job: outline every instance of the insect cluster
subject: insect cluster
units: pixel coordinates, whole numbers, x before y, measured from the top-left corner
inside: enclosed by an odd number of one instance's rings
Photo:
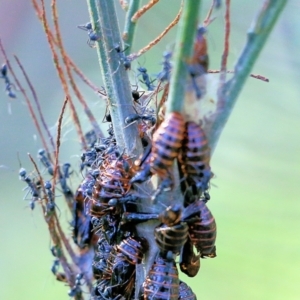
[[[54,259],[51,270],[56,279],[69,286],[68,296],[82,300],[87,293],[95,300],[163,299],[197,299],[196,295],[188,285],[179,279],[178,264],[181,271],[190,277],[195,277],[200,269],[200,259],[216,257],[216,222],[206,203],[209,199],[210,180],[213,176],[210,166],[211,153],[202,123],[192,120],[185,111],[167,111],[166,107],[172,71],[172,49],[163,53],[160,72],[151,78],[146,68],[140,65],[136,70],[135,84],[139,81],[146,90],[142,91],[139,86],[131,85],[131,100],[126,105],[132,107],[131,113],[127,114],[121,121],[124,128],[134,126],[138,131],[137,137],[141,142],[141,155],[138,156],[119,146],[113,115],[114,108],[109,101],[109,90],[95,88],[79,71],[66,53],[62,54],[64,62],[69,69],[68,77],[72,81],[71,70],[77,73],[81,79],[106,99],[107,106],[102,122],[108,125],[107,134],[103,134],[87,105],[83,104],[93,129],[83,134],[79,123],[74,120],[83,149],[79,170],[68,162],[59,163],[59,152],[61,124],[66,104],[71,101],[66,91],[66,99],[58,123],[57,142],[48,147],[47,142],[43,143],[44,148],[39,150],[37,155],[38,165],[30,155],[35,171],[29,173],[22,167],[19,172],[19,178],[25,183],[27,192],[24,199],[29,201],[29,207],[34,210],[37,203],[41,205],[44,217],[48,227],[52,242],[51,253]],[[198,81],[207,73],[208,60],[204,26],[199,26],[194,44],[192,56],[186,60],[186,89],[194,95],[195,101],[201,101],[204,91]],[[114,77],[120,70],[130,73],[134,56],[125,54],[126,46],[121,43],[114,43],[107,53],[114,53],[118,60],[119,66],[111,72]],[[60,221],[61,205],[57,199],[60,191],[73,218],[69,222],[72,233],[72,241],[68,238]],[[89,22],[78,27],[88,33],[88,45],[94,49],[102,37],[96,32],[98,26]],[[153,249],[155,250],[142,283],[139,282],[139,265],[143,264]],[[152,221],[151,241],[140,233],[137,224]],[[1,70],[1,77],[5,80],[7,95],[12,96],[11,84],[7,76],[7,70],[5,64]],[[173,194],[175,190],[180,191],[182,203],[172,203],[172,197],[166,202],[161,200]],[[74,192],[72,181],[76,173],[80,173],[82,177]],[[159,213],[146,207],[152,204],[163,206],[163,211]],[[50,29],[46,21],[43,7],[38,15],[46,28]],[[47,36],[49,44],[55,45],[60,39],[53,39],[53,34],[48,31]],[[155,178],[158,186],[148,189],[147,184]],[[81,102],[79,90],[74,90]],[[53,13],[54,21],[57,16],[54,9]],[[71,115],[77,115],[75,109]],[[60,36],[57,28],[56,37]]]
[[[109,111],[105,113],[105,120],[110,123],[107,138],[102,138],[82,155],[82,168],[87,168],[87,173],[78,190],[81,199],[76,205],[75,216],[79,212],[84,215],[87,228],[93,225],[89,239],[81,237],[86,235],[77,233],[76,241],[82,240],[81,247],[89,243],[94,234],[98,237],[93,266],[93,270],[96,281],[94,292],[95,299],[151,299],[197,299],[189,286],[179,279],[176,261],[176,257],[180,255],[179,265],[182,272],[191,277],[196,276],[200,268],[200,258],[215,257],[216,221],[205,203],[209,200],[210,179],[213,175],[210,168],[210,151],[203,127],[192,121],[186,121],[183,113],[173,112],[168,114],[162,113],[157,120],[158,111],[149,106],[151,99],[157,96],[157,90],[152,92],[155,88],[145,68],[138,68],[150,96],[132,90],[132,104],[137,114],[127,116],[124,122],[127,127],[137,122],[140,137],[145,151],[139,159],[134,159],[118,148]],[[174,190],[174,161],[177,161],[180,180],[180,186],[184,201],[183,205],[172,204],[159,214],[144,212],[139,209],[139,204],[143,203],[143,196],[137,187],[153,176],[158,176],[159,184],[150,198],[154,201],[166,191]],[[136,294],[136,265],[141,263],[148,250],[148,241],[137,233],[134,224],[156,219],[160,225],[156,226],[153,232],[158,251],[153,263],[143,284]],[[157,75],[160,85],[165,81],[164,92],[158,108],[163,109],[171,70],[171,53],[164,53],[163,70]],[[200,57],[198,61],[193,59],[190,65],[193,70],[198,66],[202,71],[197,73],[190,71],[190,77],[193,81],[198,76],[202,76],[207,70],[207,58]],[[194,57],[199,54],[200,44],[206,41],[202,35],[197,35]],[[74,224],[74,228],[85,225],[79,218]],[[195,88],[195,96],[199,96],[198,89]],[[204,60],[206,67],[201,68]]]
[[[176,257],[180,255],[179,264],[180,270],[190,277],[196,276],[200,268],[200,258],[215,257],[216,222],[206,204],[210,197],[208,191],[210,187],[209,182],[213,175],[210,168],[210,149],[202,126],[192,121],[186,121],[184,113],[174,112],[167,114],[163,111],[171,73],[171,51],[163,54],[162,70],[157,76],[158,86],[154,85],[144,67],[138,68],[148,92],[132,89],[132,103],[135,113],[127,116],[124,121],[125,127],[136,123],[143,148],[143,154],[137,159],[118,147],[116,140],[110,110],[106,110],[103,120],[109,124],[106,137],[99,137],[93,129],[84,135],[87,147],[81,156],[80,172],[84,177],[74,193],[70,187],[70,178],[74,171],[70,163],[59,164],[46,149],[39,150],[37,157],[44,169],[43,176],[35,165],[38,175],[32,178],[22,167],[19,173],[20,179],[26,183],[32,211],[37,203],[41,203],[45,218],[50,228],[56,224],[58,233],[62,236],[64,247],[75,264],[68,263],[59,239],[55,239],[56,232],[52,230],[54,245],[51,249],[54,260],[51,270],[57,280],[67,283],[70,287],[68,296],[81,299],[88,288],[94,300],[107,299],[185,299],[196,299],[196,296],[188,285],[179,279]],[[175,188],[174,169],[179,175],[179,182],[184,201],[182,205],[172,203],[159,214],[141,210],[140,205],[145,197],[141,191],[141,185],[156,175],[159,184],[150,197],[154,202],[167,191],[171,191]],[[153,232],[158,251],[144,282],[141,287],[136,287],[136,266],[141,264],[150,246],[146,238],[138,234],[135,224],[155,219],[158,223]],[[55,193],[57,184],[62,193],[73,218],[71,222],[73,243],[77,246],[77,255],[73,248],[60,227],[57,214],[60,210],[55,201]],[[129,69],[126,56],[116,47],[118,53],[125,69]],[[160,86],[163,92],[158,108],[150,104],[158,97]],[[203,62],[193,60],[190,65],[193,70]],[[191,71],[189,75],[192,80],[203,73],[196,74]],[[55,179],[53,183],[45,179],[46,174]],[[92,30],[89,26],[85,26],[91,39]],[[198,88],[193,87],[198,98]]]
[[[140,295],[141,299],[196,299],[195,295],[187,285],[179,280],[175,257],[180,254],[180,270],[191,277],[196,276],[200,268],[200,258],[215,257],[216,222],[205,203],[210,199],[208,191],[212,173],[210,169],[210,152],[204,132],[200,125],[190,121],[185,123],[182,113],[170,113],[157,129],[153,129],[157,124],[151,109],[146,107],[136,95],[137,91],[133,91],[132,102],[138,114],[126,118],[125,124],[129,125],[133,122],[139,122],[140,135],[144,146],[144,155],[136,161],[118,149],[114,135],[113,124],[109,124],[108,137],[99,139],[83,154],[81,168],[86,174],[75,194],[73,213],[73,240],[82,249],[93,245],[95,252],[93,264],[93,272],[95,280],[94,299],[133,299],[135,290],[136,265],[141,263],[149,247],[147,240],[136,232],[134,224],[154,219],[160,222],[153,232],[159,251],[142,287]],[[173,188],[173,164],[176,159],[178,163],[182,192],[184,196],[184,205],[171,205],[159,214],[140,211],[137,206],[143,202],[143,198],[136,188],[137,184],[147,180],[155,174],[161,179],[158,187],[152,196],[153,200],[160,194]],[[108,111],[105,119],[110,120]]]

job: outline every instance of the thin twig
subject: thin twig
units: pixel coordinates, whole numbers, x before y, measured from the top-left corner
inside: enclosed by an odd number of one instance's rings
[[[44,148],[48,151],[48,146],[43,134],[41,128],[39,124],[33,108],[25,90],[19,81],[14,72],[11,66],[3,46],[0,38],[0,48],[3,55],[8,68],[12,75],[14,79],[19,90],[20,90],[24,97],[31,116],[33,120],[35,126],[38,132],[39,136],[40,137]]]
[[[57,253],[57,257],[59,260],[66,275],[68,282],[69,286],[73,286],[75,282],[75,278],[71,271],[71,269],[63,250],[58,232],[56,230],[54,217],[53,219],[54,214],[53,214],[49,216],[45,213],[45,209],[43,209],[44,214],[44,218],[48,226],[49,233],[52,241],[58,250]],[[28,152],[28,155],[30,159],[33,164],[36,171],[41,181],[42,182],[44,181],[43,180],[40,172],[38,168],[36,163],[30,154]]]
[[[206,27],[216,18],[214,18],[211,19],[211,17],[213,10],[215,6],[215,1],[213,1],[207,14],[203,22],[203,26]]]
[[[221,64],[220,81],[220,85],[222,85],[225,83],[226,79],[227,60],[229,51],[229,47],[230,27],[230,0],[226,0],[226,6],[225,4],[226,9],[225,14],[225,30],[224,47]]]
[[[159,2],[159,0],[150,0],[148,4],[145,5],[135,13],[131,19],[132,22],[136,22],[142,15],[152,8],[155,4]]]
[[[66,97],[64,101],[60,115],[58,121],[57,135],[56,144],[55,158],[53,174],[53,187],[52,185],[53,191],[53,195],[54,193],[55,186],[56,182],[56,178],[58,173],[58,167],[59,167],[58,163],[60,146],[61,130],[62,123],[63,117],[65,111],[66,105],[69,99]]]
[[[70,244],[64,232],[61,227],[57,214],[55,212],[54,217],[55,219],[58,232],[67,251],[70,256],[70,257],[74,264],[76,264],[77,260],[77,257]]]
[[[134,36],[136,27],[136,23],[131,20],[133,16],[140,6],[140,1],[142,0],[130,0],[129,8],[126,14],[125,21],[125,23],[122,37],[125,43],[126,43],[126,47],[125,54],[128,55],[131,51],[132,49]]]
[[[77,98],[84,108],[84,110],[90,121],[95,132],[98,138],[99,137],[104,137],[104,136],[93,114],[76,85],[72,75],[71,70],[63,44],[62,40],[58,23],[58,16],[56,4],[56,0],[52,0],[51,6],[52,10],[52,16],[55,28],[56,37],[59,49],[64,62],[69,80]]]
[[[269,0],[265,1],[257,17],[252,24],[252,25],[248,32],[248,38],[243,50],[234,68],[234,76],[223,86],[218,90],[219,99],[224,99],[225,102],[218,100],[218,104],[217,111],[214,117],[214,121],[208,131],[207,133],[212,151],[214,149],[221,133],[231,113],[238,96],[247,78],[248,78],[252,68],[257,59],[279,16],[286,4],[288,0]]]
[[[261,80],[265,82],[269,82],[269,79],[268,78],[258,74],[257,75],[253,74],[250,74],[249,76],[259,80]],[[218,70],[208,70],[207,73],[216,74],[220,73],[222,71]],[[227,73],[233,74],[235,72],[232,70],[226,70],[226,74]]]
[[[52,136],[44,118],[40,104],[40,102],[38,98],[35,90],[24,68],[19,59],[15,54],[14,57],[23,74],[28,85],[31,91],[31,92],[36,104],[38,112],[39,115],[44,128],[47,133],[49,140],[54,151],[55,148],[54,142],[53,140],[53,136]],[[51,161],[51,156],[50,159]]]
[[[53,41],[50,37],[50,31],[51,33],[49,26],[46,16],[45,5],[44,0],[41,0],[42,6],[42,10],[40,10],[40,9],[36,1],[37,0],[31,0],[37,15],[40,15],[39,19],[41,20],[47,39],[52,54],[52,58],[58,74],[60,80],[65,94],[68,99],[69,99],[69,103],[71,111],[71,115],[73,119],[79,138],[84,149],[87,149],[86,140],[85,142],[84,136],[76,110],[71,98],[68,87],[66,78],[60,65],[58,56],[55,50],[55,45]]]
[[[148,51],[162,39],[170,30],[171,29],[179,22],[182,11],[183,5],[183,0],[181,3],[180,9],[174,20],[168,25],[162,33],[147,45],[137,52],[132,54],[128,55],[128,59],[133,60],[137,59],[139,57],[143,54]]]
[[[87,85],[91,88],[94,92],[99,93],[103,96],[105,96],[105,93],[102,93],[97,86],[88,79],[80,69],[74,62],[68,54],[66,52],[66,57],[68,61],[68,64],[72,67],[74,71],[81,79]],[[43,21],[42,17],[42,13],[41,13],[39,8],[37,4],[35,3],[34,2],[34,7],[37,13],[37,16],[41,22]],[[50,38],[55,45],[58,45],[58,43],[56,39],[55,40],[54,35],[50,29],[50,27],[48,32]]]

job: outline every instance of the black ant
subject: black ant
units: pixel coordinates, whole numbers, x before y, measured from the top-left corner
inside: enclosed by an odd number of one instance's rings
[[[144,80],[140,82],[144,83],[147,87],[149,92],[154,90],[154,86],[151,84],[156,80],[151,81],[149,76],[147,72],[147,69],[143,67],[139,67],[138,69],[139,73],[138,76],[142,75],[142,79]]]
[[[53,176],[54,173],[53,166],[48,157],[45,150],[44,149],[40,149],[38,152],[38,158],[43,165],[47,170],[50,175]]]
[[[14,86],[10,81],[7,75],[8,69],[6,64],[3,64],[0,70],[1,75],[0,78],[3,78],[5,82],[5,90],[7,94],[10,98],[16,98],[16,94],[12,91],[12,87],[14,87]]]
[[[126,56],[124,52],[127,49],[121,50],[121,46],[116,44],[114,48],[118,54],[120,58],[120,61],[122,61],[125,68],[125,70],[130,70],[131,68],[131,63],[130,59]]]
[[[87,44],[92,48],[96,47],[95,46],[95,42],[99,40],[100,38],[93,29],[92,26],[93,25],[89,22],[84,25],[78,25],[77,27],[82,30],[87,31],[88,35],[88,37]]]
[[[163,54],[163,62],[161,63],[163,67],[162,71],[157,75],[158,80],[159,80],[162,82],[166,81],[169,82],[170,78],[170,74],[172,67],[170,60],[172,56],[172,52],[168,51],[165,51]]]
[[[81,279],[83,279],[83,273],[81,273],[76,275],[75,285],[69,290],[68,295],[71,297],[81,298],[82,292],[80,285],[81,287]]]

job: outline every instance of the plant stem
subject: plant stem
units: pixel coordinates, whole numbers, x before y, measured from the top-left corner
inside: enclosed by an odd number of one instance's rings
[[[136,22],[132,22],[131,19],[140,6],[140,0],[130,0],[129,8],[127,12],[125,22],[124,31],[122,36],[127,48],[126,47],[125,54],[127,55],[131,53],[133,42],[136,26]]]
[[[191,56],[193,49],[194,41],[196,33],[197,27],[200,4],[200,0],[188,1],[184,1],[183,12],[179,24],[178,32],[175,45],[173,73],[170,84],[170,90],[166,108],[168,113],[176,111],[181,113],[183,109],[184,96],[185,92],[186,79],[188,72],[188,68],[187,63]]]
[[[135,124],[125,128],[125,124],[124,121],[127,116],[134,113],[132,102],[131,88],[128,76],[119,53],[114,48],[122,46],[118,21],[115,9],[114,1],[102,0],[96,0],[100,29],[102,33],[102,41],[106,55],[108,67],[108,72],[105,76],[105,78],[109,78],[109,84],[106,86],[108,98],[108,104],[114,128],[114,131],[117,143],[120,149],[126,149],[127,154],[132,155],[138,155],[142,153],[142,145],[139,137],[137,125]]]
[[[257,17],[253,22],[251,28],[249,29],[247,42],[234,68],[234,76],[223,86],[219,90],[218,108],[213,122],[207,133],[212,151],[216,145],[223,128],[227,121],[231,113],[238,96],[256,61],[265,43],[279,16],[287,2],[287,0],[269,0],[264,2],[263,6]]]
[[[106,93],[108,93],[109,87],[112,86],[112,83],[109,71],[107,54],[106,53],[103,41],[103,35],[101,29],[99,25],[99,18],[96,3],[96,1],[92,0],[87,0],[88,9],[91,21],[92,24],[95,31],[95,32],[99,38],[96,42],[97,48],[96,46],[100,68],[104,80],[105,90],[106,88]]]

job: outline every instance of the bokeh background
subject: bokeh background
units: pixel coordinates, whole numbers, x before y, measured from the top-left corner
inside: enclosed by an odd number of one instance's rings
[[[210,207],[218,224],[217,259],[202,260],[201,270],[196,278],[190,279],[182,275],[182,279],[191,285],[199,299],[300,299],[300,221],[300,135],[300,91],[299,78],[300,62],[299,53],[300,45],[299,14],[300,4],[294,0],[287,5],[254,68],[253,73],[264,75],[270,79],[269,83],[249,78],[230,119],[225,127],[212,159],[212,167],[215,177],[212,182]],[[53,258],[50,252],[50,240],[38,206],[32,213],[28,206],[30,201],[24,201],[23,183],[18,180],[19,160],[24,168],[33,169],[26,155],[28,151],[35,157],[42,143],[35,137],[36,130],[20,93],[17,100],[9,100],[3,91],[0,95],[0,187],[1,191],[0,228],[0,273],[1,299],[68,299],[67,292],[68,288],[55,280],[50,271]],[[12,55],[17,54],[23,63],[37,91],[49,126],[55,131],[55,123],[62,105],[63,93],[56,75],[43,31],[29,0],[10,1],[0,0],[0,36],[15,70],[18,70]],[[59,1],[60,22],[66,49],[87,76],[100,86],[101,80],[95,51],[86,45],[87,35],[75,27],[89,21],[85,1]],[[232,2],[231,19],[232,30],[230,53],[228,67],[232,68],[245,42],[247,30],[262,1],[236,1]],[[153,10],[140,19],[135,50],[145,45],[161,31],[174,17],[178,11],[179,1],[161,0]],[[224,24],[223,9],[215,13],[216,19],[210,26],[207,37],[209,44],[210,68],[219,69]],[[70,119],[65,118],[61,162],[70,161],[74,168],[78,170],[80,148]],[[139,63],[148,68],[150,75],[159,72],[162,52],[173,45],[176,30],[172,29],[162,42],[140,59]],[[82,86],[83,93],[100,123],[106,107],[93,92]],[[86,131],[91,128],[83,113],[81,115],[83,127]],[[204,1],[202,8],[202,17],[206,14],[211,1]],[[121,29],[123,25],[123,12],[119,8]],[[65,209],[61,206],[61,218],[65,218]],[[0,89],[4,88],[4,82],[0,80]],[[131,77],[137,76],[133,69]],[[11,115],[7,106],[11,104]]]

